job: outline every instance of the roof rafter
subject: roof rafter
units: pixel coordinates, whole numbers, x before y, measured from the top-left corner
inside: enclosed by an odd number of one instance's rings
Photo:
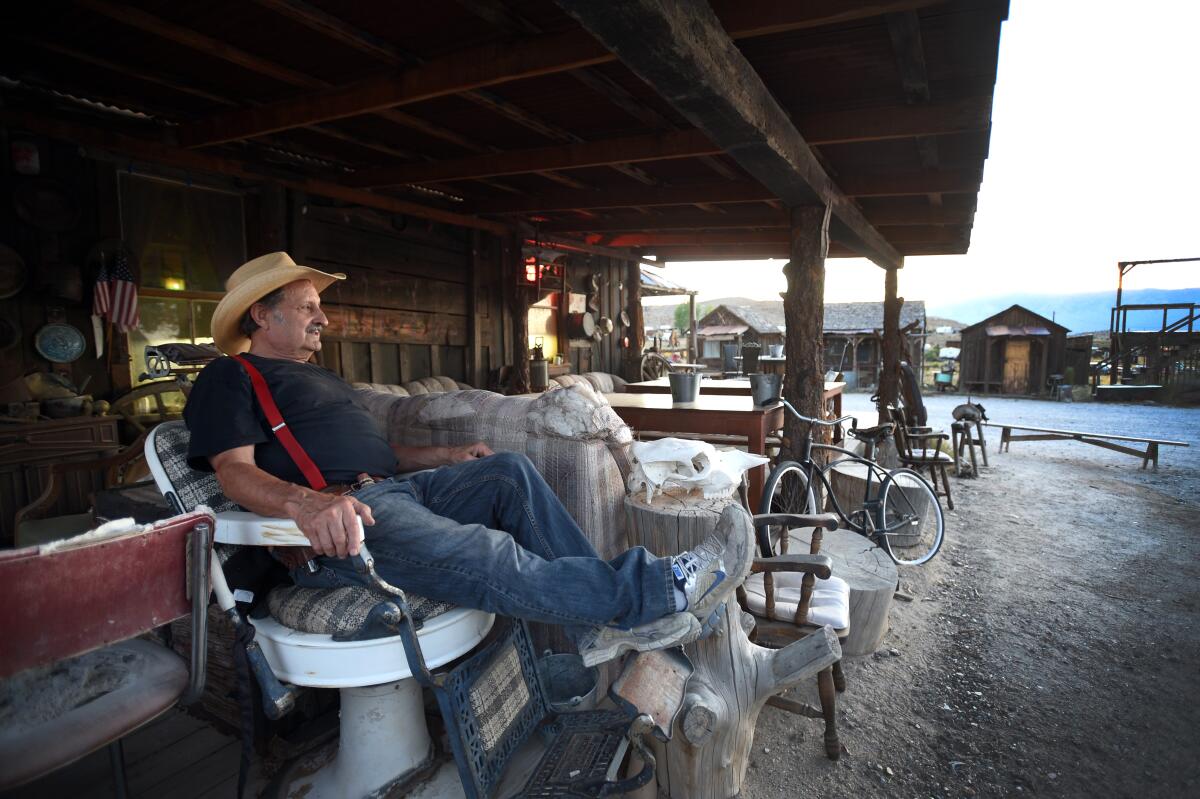
[[[433,58],[425,63],[343,86],[326,89],[259,107],[219,113],[181,129],[181,141],[189,146],[201,146],[245,138],[422,101],[540,75],[552,74],[614,61],[615,57],[585,31],[571,31],[533,36],[517,41],[493,42]],[[735,38],[813,27],[931,5],[939,0],[824,0],[808,3],[779,3],[769,0],[726,0],[718,4],[731,25],[728,32]]]
[[[855,203],[834,183],[754,68],[732,42],[707,3],[660,0],[622,0],[597,5],[586,0],[557,0],[559,6],[575,17],[681,113],[738,161],[740,165],[789,205],[825,204],[832,209],[831,236],[852,246],[883,268],[900,268],[904,258],[864,217]]]
[[[404,165],[367,170],[355,175],[350,182],[357,186],[377,186],[452,180],[462,180],[546,170],[572,169],[659,160],[717,155],[724,151],[698,130],[636,136],[531,149],[424,164]],[[802,133],[811,130],[815,133],[805,137],[811,146],[873,141],[983,129],[988,126],[990,114],[990,98],[968,98],[943,105],[916,107],[905,106],[805,114],[795,118]]]

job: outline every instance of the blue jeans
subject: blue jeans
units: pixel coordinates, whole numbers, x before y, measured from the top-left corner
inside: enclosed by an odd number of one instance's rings
[[[644,624],[675,611],[674,590],[669,558],[657,558],[639,546],[607,562],[601,558],[526,456],[507,452],[476,460],[382,481],[362,488],[353,497],[370,507],[376,523],[365,528],[366,541],[381,576],[396,587],[428,598],[527,620],[567,626],[569,634],[577,635],[583,626],[606,624],[627,628]],[[365,583],[348,559],[320,558],[320,572],[293,569],[293,578],[300,586],[324,588]]]

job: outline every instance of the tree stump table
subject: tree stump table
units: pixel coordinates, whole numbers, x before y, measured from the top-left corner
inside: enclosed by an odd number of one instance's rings
[[[896,565],[887,554],[866,538],[850,530],[823,531],[820,553],[830,557],[833,562],[831,574],[847,581],[850,589],[850,634],[842,643],[842,653],[846,656],[865,655],[874,652],[880,645],[888,629],[888,616],[897,584],[898,574]],[[797,528],[789,531],[789,551],[796,553],[808,553],[811,540],[812,528]]]
[[[757,719],[766,700],[794,686],[812,681],[816,674],[839,658],[838,640],[830,628],[777,650],[758,647],[746,637],[754,622],[731,597],[715,635],[684,647],[695,668],[669,743],[651,742],[658,765],[656,772],[659,795],[685,799],[725,799],[741,794]],[[648,503],[644,494],[625,498],[628,545],[640,545],[662,557],[699,545],[714,531],[721,513],[733,499],[711,500],[684,495],[660,495]],[[745,535],[753,535],[749,514],[742,514]]]

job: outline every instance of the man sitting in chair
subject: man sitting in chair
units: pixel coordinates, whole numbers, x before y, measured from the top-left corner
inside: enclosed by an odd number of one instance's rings
[[[272,253],[243,264],[227,281],[227,292],[213,314],[211,328],[216,345],[231,357],[215,359],[200,373],[183,413],[191,434],[188,458],[193,468],[215,472],[226,497],[256,514],[293,519],[320,557],[317,573],[293,567],[292,578],[301,586],[327,588],[365,583],[347,556],[358,553],[357,517],[361,517],[378,572],[388,583],[428,598],[513,617],[566,626],[590,665],[632,650],[643,651],[682,644],[697,638],[749,572],[754,550],[751,535],[724,516],[716,534],[695,550],[668,558],[655,557],[640,546],[603,561],[525,455],[493,452],[482,442],[456,447],[392,447],[349,383],[309,360],[321,349],[321,332],[328,323],[318,294],[343,276],[298,265],[285,253]],[[258,374],[285,424],[268,423]]]

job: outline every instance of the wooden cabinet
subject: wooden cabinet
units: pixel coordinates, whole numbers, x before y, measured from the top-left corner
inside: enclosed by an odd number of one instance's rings
[[[13,518],[17,511],[38,496],[44,488],[48,467],[55,462],[97,459],[110,455],[119,449],[118,428],[119,417],[77,417],[0,427],[0,543],[11,547],[14,534]],[[68,475],[59,500],[46,512],[49,516],[80,513],[89,509],[91,492],[103,488],[103,473],[76,472]]]

